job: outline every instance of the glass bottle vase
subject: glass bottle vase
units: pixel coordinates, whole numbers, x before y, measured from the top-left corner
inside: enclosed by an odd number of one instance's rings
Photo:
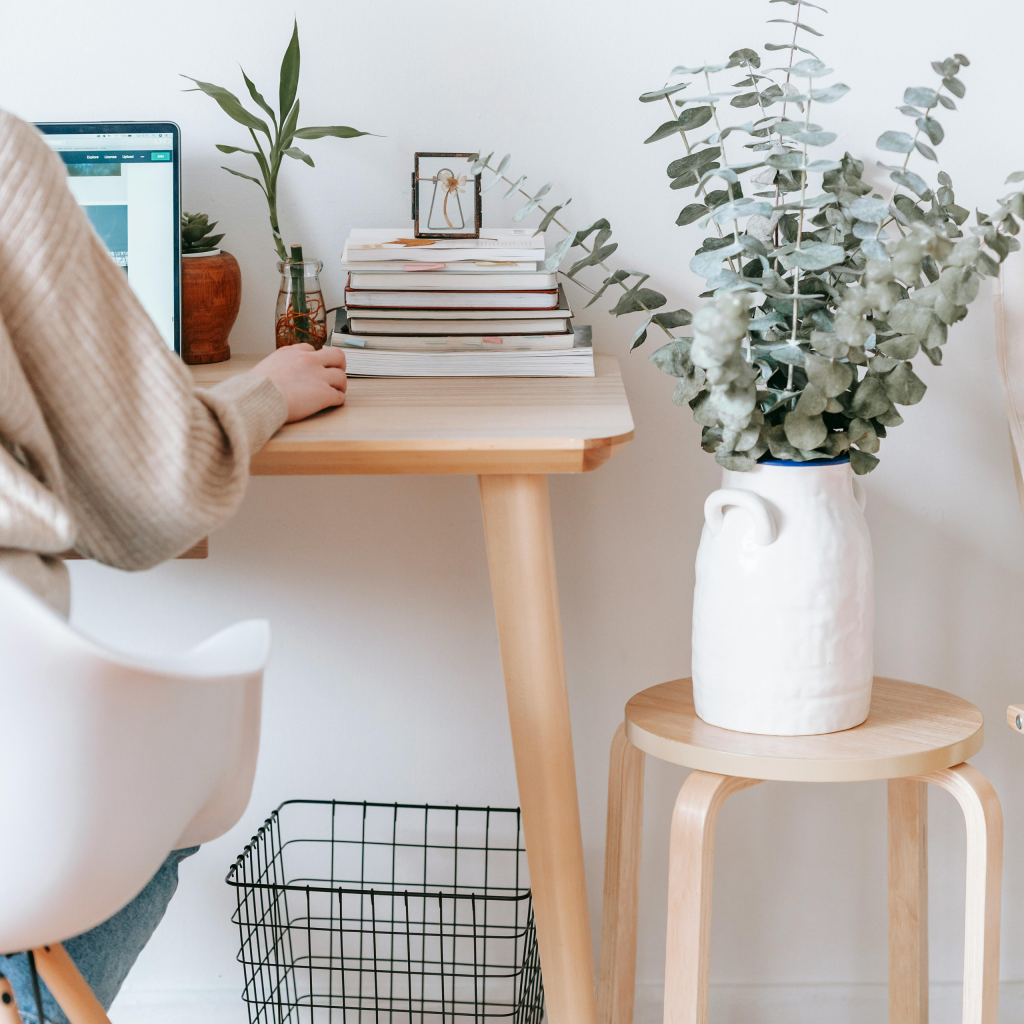
[[[276,348],[307,342],[317,349],[324,345],[327,336],[326,309],[319,280],[319,274],[323,267],[322,260],[309,259],[297,262],[278,262],[277,266],[281,276],[280,288],[276,306]]]

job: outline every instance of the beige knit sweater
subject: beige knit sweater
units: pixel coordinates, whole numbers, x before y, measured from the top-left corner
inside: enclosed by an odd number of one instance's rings
[[[246,374],[198,393],[186,368],[167,347],[68,190],[62,161],[31,126],[0,110],[0,566],[65,614],[69,606],[69,579],[63,561],[53,556],[70,548],[106,564],[128,570],[146,569],[187,549],[234,513],[245,491],[249,459],[286,420],[286,404],[278,388],[266,377]]]

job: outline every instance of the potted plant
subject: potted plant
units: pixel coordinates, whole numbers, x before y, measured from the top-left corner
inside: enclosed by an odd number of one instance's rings
[[[322,298],[317,307],[312,297],[321,294],[318,276],[322,262],[302,257],[302,245],[293,245],[291,257],[286,249],[280,229],[277,206],[278,180],[284,156],[314,166],[312,158],[294,143],[296,139],[314,140],[328,136],[347,139],[370,134],[345,126],[324,126],[298,127],[300,104],[297,94],[300,70],[300,47],[296,20],[280,69],[277,110],[266,100],[243,70],[242,76],[252,101],[268,116],[269,121],[249,111],[233,93],[219,86],[186,76],[196,83],[196,89],[213,98],[227,115],[248,130],[254,149],[218,143],[217,149],[225,154],[246,153],[256,160],[259,178],[225,166],[224,171],[256,183],[266,198],[281,282],[280,295],[284,297],[275,315],[275,334],[278,346],[309,341],[319,348],[326,338],[326,312]]]
[[[673,139],[685,150],[667,166],[671,189],[694,190],[676,222],[708,228],[689,266],[702,279],[708,304],[693,317],[692,337],[675,337],[649,358],[677,381],[673,401],[689,408],[702,428],[702,445],[723,467],[722,489],[709,496],[697,562],[693,625],[693,675],[696,712],[709,723],[738,731],[789,735],[831,732],[856,726],[868,716],[872,680],[873,588],[871,550],[859,477],[875,468],[881,440],[903,421],[899,408],[919,403],[927,389],[911,362],[921,354],[938,366],[949,327],[964,318],[983,278],[997,276],[1001,260],[1017,248],[1018,217],[1024,216],[1024,194],[1013,192],[971,226],[945,171],[930,182],[923,176],[945,134],[936,113],[953,109],[966,92],[959,72],[970,63],[961,53],[931,64],[937,79],[907,89],[898,110],[911,121],[911,131],[887,130],[876,141],[884,157],[877,172],[850,154],[828,154],[836,135],[814,120],[849,91],[802,41],[821,34],[803,20],[810,3],[785,0],[794,9],[791,38],[765,48],[787,55],[781,67],[764,67],[757,51],[740,48],[719,64],[677,67],[667,84],[640,97],[673,113],[646,141]],[[646,311],[634,348],[655,325],[672,334],[653,311],[666,300],[641,283],[621,311]],[[671,315],[688,323],[686,310]]]
[[[183,213],[181,220],[182,266],[182,359],[189,364],[220,362],[231,358],[228,337],[239,310],[241,295],[241,276],[238,263],[231,254],[217,247],[225,234],[212,234],[217,222],[210,224],[208,215]]]

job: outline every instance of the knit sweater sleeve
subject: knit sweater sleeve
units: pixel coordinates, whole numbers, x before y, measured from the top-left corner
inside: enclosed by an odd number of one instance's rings
[[[67,187],[62,163],[33,128],[8,114],[0,115],[0,312],[21,367],[48,428],[58,463],[43,482],[60,494],[77,526],[76,549],[86,556],[123,569],[144,569],[184,551],[235,513],[245,491],[249,459],[286,420],[286,404],[278,388],[266,377],[245,374],[205,391],[197,391],[187,370],[168,348],[128,284],[124,270],[114,264]]]

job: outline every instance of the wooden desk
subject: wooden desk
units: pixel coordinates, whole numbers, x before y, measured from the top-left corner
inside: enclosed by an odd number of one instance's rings
[[[256,475],[369,474],[478,474],[488,557],[503,666],[549,1020],[554,1024],[596,1024],[593,960],[546,474],[589,471],[601,465],[633,437],[633,422],[615,358],[598,355],[595,378],[549,379],[351,379],[346,406],[282,428],[251,463]],[[250,368],[258,357],[237,356],[227,362],[190,367],[198,384],[209,385]]]

